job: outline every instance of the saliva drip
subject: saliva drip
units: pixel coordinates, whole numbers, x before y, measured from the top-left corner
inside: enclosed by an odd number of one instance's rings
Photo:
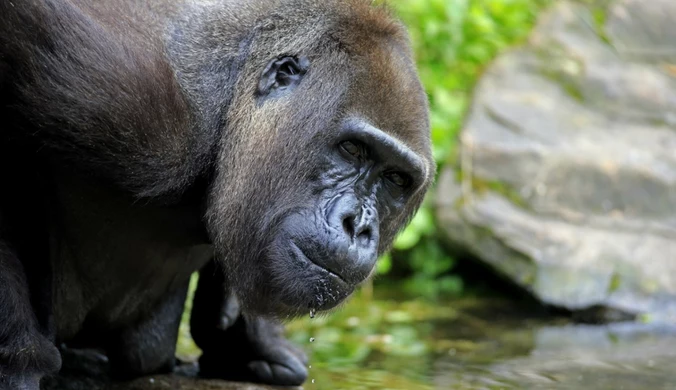
[[[316,310],[314,309],[310,309],[310,314],[309,312],[310,319],[314,319],[316,315]],[[311,336],[309,340],[311,344],[312,343],[315,341],[315,338]],[[311,381],[312,384],[316,383],[314,377]],[[310,365],[307,367],[310,369],[313,367]]]

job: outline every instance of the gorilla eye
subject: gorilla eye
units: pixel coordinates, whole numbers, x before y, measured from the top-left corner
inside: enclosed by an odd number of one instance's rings
[[[345,141],[341,143],[340,142],[340,146],[341,150],[353,157],[358,158],[362,157],[363,155],[362,148],[358,145],[353,142],[349,141]]]
[[[391,182],[392,183],[399,187],[404,188],[408,187],[410,184],[411,180],[409,176],[405,174],[397,172],[389,172],[384,174],[385,178]]]

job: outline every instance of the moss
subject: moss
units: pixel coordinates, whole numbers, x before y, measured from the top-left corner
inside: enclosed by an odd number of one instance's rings
[[[463,178],[463,173],[458,163],[456,165],[454,168],[454,178],[457,183],[461,183]]]
[[[475,234],[478,239],[484,239],[488,238],[490,239],[495,238],[495,235],[493,231],[489,228],[485,226],[475,226],[474,225],[473,230]]]
[[[529,274],[524,274],[521,279],[521,283],[528,286],[533,286],[533,285],[535,282],[536,277],[534,273],[527,273]]]
[[[577,83],[571,77],[564,74],[562,70],[556,69],[542,69],[541,74],[546,78],[551,81],[560,86],[565,93],[567,95],[577,102],[584,103],[584,95],[581,89]]]
[[[560,78],[558,83],[562,88],[567,95],[573,99],[578,102],[584,102],[584,96],[580,88],[573,82],[564,78]]]
[[[472,192],[478,195],[484,195],[489,191],[497,194],[507,199],[513,204],[523,209],[531,209],[528,203],[514,187],[507,183],[497,180],[489,180],[476,176],[472,176],[471,181]],[[462,184],[463,180],[463,172],[459,167],[454,169],[454,178],[456,183]],[[454,203],[455,210],[459,210],[466,204],[467,200],[464,196],[459,196]]]
[[[660,283],[654,280],[645,280],[641,282],[641,289],[645,292],[649,294],[655,294],[660,288]]]
[[[616,272],[614,272],[611,277],[610,282],[608,288],[608,294],[611,294],[619,289],[622,283],[622,279],[620,275]]]
[[[600,41],[615,50],[614,45],[606,30],[606,26],[611,5],[613,4],[613,0],[580,0],[577,2],[584,5],[588,11],[584,16],[579,16],[585,19]],[[541,70],[543,76],[561,86],[566,94],[578,102],[583,102],[585,97],[581,90],[580,86],[572,76],[566,74],[564,70],[557,67],[545,67]],[[544,64],[560,64],[564,61],[574,61],[562,46],[553,42],[551,44],[543,45],[537,52],[537,54]],[[579,67],[584,64],[578,63]]]
[[[528,202],[522,197],[518,191],[510,185],[504,182],[496,180],[486,180],[475,176],[472,179],[472,187],[475,192],[479,194],[483,194],[490,191],[500,195],[507,199],[513,204],[521,208],[525,209],[529,208]]]
[[[605,44],[609,46],[614,47],[612,42],[606,31],[606,25],[610,2],[608,1],[604,1],[602,2],[597,2],[591,6],[591,11],[593,20],[594,28],[596,34]]]
[[[638,322],[646,324],[651,323],[654,321],[654,317],[647,313],[643,313],[643,314],[638,315],[637,320]]]
[[[609,12],[611,7],[616,0],[578,0],[577,3],[583,4],[590,11],[592,27],[597,36],[606,44],[614,48],[614,46],[606,31],[606,24]]]
[[[466,198],[463,196],[459,196],[455,201],[453,205],[454,209],[457,211],[461,210],[466,204]]]
[[[569,53],[567,48],[555,40],[548,40],[533,48],[533,52],[540,64],[539,69],[539,74],[546,79],[561,87],[563,91],[575,101],[580,102],[584,102],[584,95],[574,76],[570,71],[567,72],[563,65],[574,61],[576,67],[581,70],[575,73],[582,73],[584,69],[584,64]]]

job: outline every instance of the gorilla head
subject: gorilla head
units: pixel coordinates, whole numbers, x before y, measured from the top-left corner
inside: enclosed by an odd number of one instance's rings
[[[228,280],[249,311],[284,316],[334,308],[372,274],[377,257],[390,247],[394,237],[418,208],[435,172],[431,154],[426,97],[417,76],[405,29],[384,10],[363,1],[305,1],[287,2],[284,9],[247,9],[239,18],[250,17],[247,31],[227,35],[240,37],[238,42],[221,42],[222,47],[239,47],[238,56],[229,65],[238,74],[233,95],[223,97],[230,104],[220,117],[200,118],[205,123],[219,123],[223,134],[207,207],[208,228],[225,267]],[[193,99],[207,100],[205,94],[219,93],[209,88],[193,92]],[[191,77],[209,77],[210,71],[195,70]],[[223,14],[241,12],[230,4]],[[208,84],[203,81],[192,85],[219,85],[218,80]],[[218,18],[218,11],[209,17]]]

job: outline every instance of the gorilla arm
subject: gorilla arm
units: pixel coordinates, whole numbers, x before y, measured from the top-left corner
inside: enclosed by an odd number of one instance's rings
[[[0,240],[0,306],[0,389],[36,389],[42,376],[59,371],[61,360],[58,350],[41,330],[31,304],[28,283],[23,267],[15,255],[4,243]]]
[[[18,149],[30,154],[15,162],[5,155],[0,160],[0,182],[17,183],[7,178],[23,175],[25,161],[37,164],[48,163],[48,167],[69,168],[136,198],[181,193],[203,171],[211,145],[204,145],[204,139],[192,135],[190,116],[158,40],[135,28],[118,29],[95,17],[94,10],[82,8],[67,0],[0,1],[0,115],[4,123],[0,132],[0,153],[11,150],[13,141],[28,147]],[[0,389],[38,389],[40,377],[58,370],[61,360],[52,340],[53,330],[40,322],[52,311],[32,298],[45,294],[47,303],[52,301],[50,284],[30,283],[36,273],[49,272],[49,261],[46,256],[27,256],[16,247],[32,240],[34,247],[43,244],[36,236],[43,220],[33,219],[31,228],[17,234],[15,227],[0,217]],[[16,208],[13,202],[26,190],[15,188],[10,184],[2,189],[0,211]],[[22,219],[30,220],[32,214],[13,217],[12,224]],[[125,19],[109,18],[124,26]],[[4,235],[11,232],[11,240]]]
[[[203,352],[199,362],[201,376],[253,382],[259,382],[284,386],[301,385],[307,378],[307,358],[305,354],[286,340],[283,334],[283,327],[273,320],[258,316],[243,315],[238,299],[232,292],[226,296],[222,291],[230,291],[220,266],[213,260],[201,270],[198,287],[195,293],[191,318],[191,335]]]

